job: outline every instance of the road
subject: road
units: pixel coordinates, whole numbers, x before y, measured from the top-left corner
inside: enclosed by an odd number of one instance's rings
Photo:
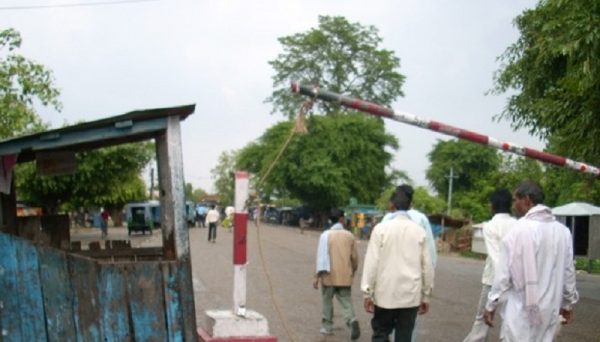
[[[321,305],[319,292],[311,287],[319,231],[305,231],[303,235],[295,228],[262,224],[259,231],[263,258],[259,248],[257,230],[253,223],[249,223],[248,252],[247,307],[264,315],[268,320],[271,334],[277,336],[280,341],[349,341],[349,332],[339,314],[334,315],[334,336],[324,337],[319,334]],[[435,287],[429,313],[418,319],[418,341],[463,341],[471,326],[480,292],[480,279],[484,261],[450,255],[439,255],[436,272]],[[230,310],[232,305],[233,270],[232,261],[232,234],[222,228],[218,229],[217,243],[213,244],[207,242],[207,229],[193,228],[190,232],[190,238],[197,318],[199,326],[207,327],[204,311],[216,309]],[[563,327],[559,341],[580,342],[600,342],[600,276],[581,273],[576,277],[581,299],[575,309],[574,323]],[[362,295],[358,289],[362,267],[361,263],[353,288],[353,301],[357,317],[360,323],[362,335],[359,341],[370,341],[370,315],[362,308]],[[358,251],[362,261],[366,248],[366,241],[358,241]],[[495,327],[492,340],[497,340],[499,327]]]

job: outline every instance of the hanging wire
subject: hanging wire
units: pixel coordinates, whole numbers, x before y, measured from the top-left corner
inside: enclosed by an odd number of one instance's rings
[[[261,236],[260,213],[260,196],[257,195],[257,201],[256,201],[259,214],[255,218],[254,224],[255,223],[257,235],[257,242],[259,254],[261,260],[262,268],[268,283],[270,297],[279,319],[283,326],[287,336],[290,341],[296,341],[295,337],[287,325],[287,321],[280,307],[274,292],[272,278],[266,264],[266,260],[264,256]],[[256,185],[257,193],[258,193],[261,188],[285,150],[286,150],[295,134],[303,134],[308,132],[304,121],[306,113],[311,109],[314,102],[314,98],[311,98],[303,103],[296,117],[294,125],[292,128],[288,137],[280,149],[278,153]]]

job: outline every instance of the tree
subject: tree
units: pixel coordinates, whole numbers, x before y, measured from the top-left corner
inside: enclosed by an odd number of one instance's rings
[[[127,202],[144,200],[146,196],[146,186],[140,176],[143,169],[152,158],[155,146],[151,143],[132,143],[84,152],[76,154],[77,170],[74,174],[59,176],[38,176],[33,162],[17,166],[15,173],[17,192],[22,200],[26,200],[38,205],[44,205],[52,211],[56,211],[65,206],[72,209],[83,207],[105,207],[110,211],[113,218],[118,220],[123,207]]]
[[[405,77],[395,70],[399,67],[399,60],[392,51],[380,48],[381,39],[376,28],[349,22],[344,17],[319,16],[319,28],[313,28],[306,32],[278,38],[285,51],[269,62],[276,72],[273,78],[274,91],[266,101],[273,103],[273,112],[279,110],[288,118],[294,117],[303,99],[289,91],[290,80],[296,80],[318,85],[323,88],[389,106],[397,97],[403,95],[401,88]],[[334,113],[340,109],[338,105],[319,101],[316,111],[327,114]]]
[[[546,0],[541,2],[533,9],[525,11],[514,20],[520,32],[519,40],[507,49],[500,59],[504,63],[495,76],[495,93],[514,93],[509,98],[506,108],[499,117],[510,120],[515,128],[528,127],[530,132],[544,138],[559,137],[561,149],[573,158],[581,158],[591,163],[600,163],[600,1],[574,0],[570,1],[556,0]]]
[[[302,201],[315,210],[326,210],[332,207],[346,205],[352,196],[362,203],[374,203],[384,189],[394,181],[385,170],[393,156],[385,148],[398,149],[398,142],[394,137],[386,133],[382,120],[355,113],[345,115],[325,116],[313,116],[308,120],[309,134],[294,136],[281,158],[274,166],[263,188],[258,190],[272,194],[284,194]],[[259,177],[263,176],[275,158],[284,142],[289,136],[293,122],[281,122],[268,129],[258,141],[250,144],[241,151],[238,160],[238,166],[255,174]]]
[[[34,110],[32,105],[36,99],[45,106],[49,105],[60,111],[61,105],[58,99],[60,93],[53,85],[52,73],[43,66],[27,59],[15,52],[20,48],[22,42],[20,34],[13,29],[0,30],[0,114],[0,138],[12,137],[27,132],[39,130],[44,126],[41,120]]]
[[[453,140],[443,141],[439,140],[428,155],[431,163],[426,174],[429,181],[438,194],[443,198],[447,198],[449,187],[449,174],[451,167],[456,177],[453,181],[452,206],[464,218],[480,221],[489,217],[488,195],[495,190],[497,177],[501,159],[497,151],[484,146],[461,140]]]
[[[236,160],[239,152],[234,150],[230,151],[223,151],[219,157],[217,165],[211,171],[212,178],[214,179],[214,186],[220,197],[221,204],[226,205],[231,205],[234,200],[235,183],[234,174],[236,170]]]
[[[499,168],[501,159],[496,150],[484,146],[461,140],[448,140],[446,141],[438,140],[429,154],[430,165],[426,172],[426,177],[439,195],[445,198],[448,194],[448,175],[452,167],[456,177],[453,182],[453,194],[474,189],[478,180],[484,178],[489,178]]]

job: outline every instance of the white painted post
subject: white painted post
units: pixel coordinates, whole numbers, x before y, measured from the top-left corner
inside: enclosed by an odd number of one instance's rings
[[[248,214],[246,204],[248,197],[249,176],[248,172],[242,171],[235,171],[235,204],[233,246],[234,279],[233,294],[233,313],[238,316],[246,317],[246,286],[247,254],[247,226]]]

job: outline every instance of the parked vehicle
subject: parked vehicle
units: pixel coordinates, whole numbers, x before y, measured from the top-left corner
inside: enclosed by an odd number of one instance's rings
[[[156,227],[155,222],[160,223],[160,206],[158,201],[149,201],[151,202],[132,203],[126,204],[126,217],[129,236],[133,232],[141,231],[144,235],[147,231],[152,235],[152,230]]]

